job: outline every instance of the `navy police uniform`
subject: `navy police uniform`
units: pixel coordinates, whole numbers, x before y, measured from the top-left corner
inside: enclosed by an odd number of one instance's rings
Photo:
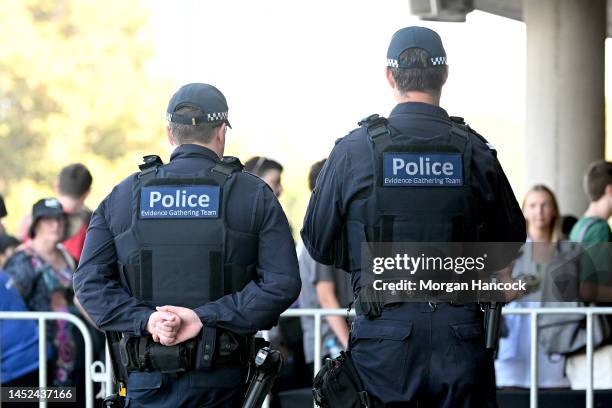
[[[140,172],[130,176],[114,188],[95,211],[89,227],[81,261],[74,277],[74,284],[79,301],[99,328],[113,335],[118,342],[115,347],[127,372],[127,405],[132,406],[163,407],[238,407],[245,368],[244,352],[253,333],[276,325],[279,316],[298,296],[301,284],[295,250],[287,219],[273,192],[261,179],[241,171],[242,166],[236,158],[220,158],[211,150],[198,144],[182,144],[175,149],[168,164],[162,166],[157,157],[148,157]],[[227,123],[227,107],[224,96],[213,86],[202,84],[190,84],[181,88],[174,96],[168,108],[168,120],[187,125]],[[161,305],[183,306],[194,310],[204,326],[196,341],[169,347],[154,343],[146,330],[149,317]],[[173,112],[185,105],[197,107],[202,113],[187,118]]]
[[[454,241],[525,242],[525,224],[521,211],[492,147],[458,118],[451,118],[441,107],[419,102],[406,102],[397,104],[387,119],[374,116],[364,121],[363,125],[337,141],[318,179],[307,210],[301,235],[306,247],[315,260],[325,264],[334,264],[351,272],[355,294],[361,291],[360,254],[362,242],[449,242]],[[358,308],[351,334],[351,352],[354,363],[369,395],[386,406],[473,407],[496,406],[493,358],[484,346],[483,317],[478,304],[423,303],[409,302],[384,306],[378,316],[366,316]],[[396,33],[389,48],[388,66],[399,67],[399,54],[406,49],[416,47],[426,49],[431,57],[431,66],[446,62],[440,38],[432,30],[412,26]],[[497,260],[503,265],[516,254],[507,254],[508,258]]]

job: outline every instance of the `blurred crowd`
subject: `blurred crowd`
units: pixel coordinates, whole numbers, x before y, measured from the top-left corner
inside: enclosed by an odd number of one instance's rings
[[[612,163],[602,161],[593,164],[585,173],[584,189],[590,203],[586,212],[580,217],[562,214],[554,192],[544,185],[533,186],[524,197],[522,207],[527,224],[528,240],[513,267],[513,278],[527,277],[536,283],[528,295],[510,302],[505,308],[580,306],[612,306],[612,281],[610,277],[610,256],[607,243],[612,240],[608,220],[612,214]],[[8,213],[0,195],[0,311],[50,311],[71,313],[87,320],[80,310],[72,288],[72,276],[81,255],[91,212],[85,205],[92,183],[92,176],[84,165],[77,163],[62,168],[54,186],[56,197],[41,198],[33,204],[31,214],[23,219],[14,236],[5,231],[1,221]],[[283,318],[271,334],[272,344],[283,352],[285,363],[282,374],[275,385],[274,394],[293,389],[311,387],[315,358],[335,357],[348,346],[350,325],[344,316],[328,316],[322,324],[321,355],[314,356],[314,321],[312,317]],[[538,386],[542,388],[584,388],[586,376],[584,316],[541,316],[537,323],[540,330],[538,354],[539,367]],[[4,386],[38,386],[38,329],[35,321],[0,320],[1,382]],[[354,300],[350,274],[313,260],[301,244],[296,245],[303,289],[293,308],[348,308]],[[74,386],[83,389],[84,351],[82,338],[73,325],[64,321],[48,321],[46,329],[48,380],[49,386]],[[530,316],[506,314],[496,360],[496,374],[498,387],[525,388],[530,387]],[[608,317],[595,318],[595,388],[612,388],[612,318]],[[284,192],[281,181],[284,166],[270,158],[256,156],[245,162],[245,170],[263,179],[278,197]],[[552,302],[545,296],[547,276],[559,276],[559,271],[575,280],[577,297],[571,301]],[[311,191],[315,190],[317,177],[326,162],[322,160],[312,164],[306,183]],[[90,325],[97,359],[103,359],[104,341],[103,335]],[[580,254],[590,251],[588,265]]]
[[[0,310],[50,312],[67,312],[82,318],[72,287],[72,276],[81,254],[91,213],[84,203],[92,184],[92,176],[84,165],[77,163],[64,167],[58,175],[54,188],[57,197],[41,198],[32,205],[31,213],[22,220],[15,236],[10,235],[0,225]],[[37,386],[39,362],[38,351],[38,327],[35,321],[0,320],[0,331],[2,358],[1,382],[5,386]],[[58,387],[77,387],[77,399],[84,391],[84,345],[82,336],[73,325],[63,320],[49,320],[46,325],[47,349],[47,385]],[[95,359],[103,356],[104,340],[102,334],[90,325],[90,334],[94,342]],[[0,196],[0,216],[4,217],[8,215],[3,201]]]

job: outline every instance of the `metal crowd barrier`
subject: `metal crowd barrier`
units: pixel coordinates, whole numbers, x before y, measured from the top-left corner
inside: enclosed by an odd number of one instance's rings
[[[538,330],[537,319],[540,314],[586,314],[586,336],[587,340],[586,351],[588,378],[586,389],[586,408],[593,408],[594,404],[593,383],[593,315],[612,315],[612,307],[580,307],[562,308],[532,308],[502,309],[502,314],[522,314],[531,316],[530,368],[531,372],[530,401],[530,408],[538,408],[538,361],[537,357],[538,337]],[[281,317],[291,317],[312,316],[314,320],[314,356],[321,356],[321,317],[339,315],[346,317],[347,309],[289,309],[283,313]],[[314,373],[318,372],[321,366],[321,358],[314,358]],[[351,310],[351,315],[354,316],[354,310]]]
[[[80,318],[68,313],[46,312],[6,312],[0,311],[0,320],[6,319],[13,320],[38,320],[39,334],[39,387],[45,387],[47,383],[46,372],[46,332],[45,321],[50,320],[66,320],[74,324],[80,331],[85,343],[85,363],[87,368],[85,372],[85,388],[86,408],[93,408],[93,382],[104,383],[103,390],[113,390],[112,369],[108,347],[106,351],[105,365],[98,361],[92,362],[93,349],[91,338],[86,325]],[[531,369],[530,408],[538,408],[538,361],[537,357],[538,337],[538,330],[537,319],[540,314],[584,314],[586,318],[586,336],[587,340],[586,351],[587,367],[586,408],[593,408],[594,403],[593,390],[593,315],[612,315],[612,307],[574,307],[572,308],[537,308],[503,309],[503,314],[514,314],[531,315],[530,371]],[[321,326],[322,318],[328,316],[346,316],[347,309],[289,309],[283,313],[280,318],[310,316],[314,318],[314,356],[321,356]],[[321,369],[321,358],[314,358],[314,374]],[[39,408],[46,408],[46,402],[40,401]],[[349,314],[355,316],[354,309]],[[267,408],[267,400],[262,407]],[[268,333],[264,332],[266,338]]]
[[[68,321],[76,326],[83,336],[85,348],[85,398],[86,408],[94,408],[93,393],[93,386],[91,372],[93,351],[92,340],[85,322],[73,315],[68,313],[52,312],[12,312],[0,311],[0,320],[38,320],[39,338],[38,348],[39,352],[39,387],[47,387],[47,357],[46,324],[46,320],[63,320]],[[39,401],[39,408],[47,408],[47,401]]]
[[[530,392],[530,408],[537,408],[538,404],[538,361],[537,357],[538,331],[537,319],[540,314],[582,314],[586,315],[586,348],[587,370],[586,401],[585,408],[593,408],[594,404],[593,385],[593,315],[612,315],[612,307],[582,307],[562,308],[522,308],[503,310],[503,314],[527,314],[531,316],[531,333],[530,356],[531,383]]]

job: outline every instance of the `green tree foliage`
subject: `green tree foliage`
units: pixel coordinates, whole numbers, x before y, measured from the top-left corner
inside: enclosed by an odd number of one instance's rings
[[[95,204],[120,180],[135,169],[142,154],[167,152],[163,130],[163,113],[171,87],[169,82],[155,80],[147,69],[147,62],[153,56],[154,46],[148,24],[150,14],[146,2],[114,0],[1,0],[0,5],[0,124],[0,190],[6,197],[9,208],[9,228],[14,231],[20,215],[29,211],[31,203],[42,196],[51,193],[54,179],[62,167],[73,162],[81,162],[87,165],[94,175],[94,190],[91,201]]]

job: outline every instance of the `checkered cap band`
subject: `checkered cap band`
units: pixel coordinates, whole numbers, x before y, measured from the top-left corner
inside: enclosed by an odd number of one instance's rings
[[[430,59],[433,66],[442,65],[446,63],[446,57],[434,57]]]
[[[397,68],[399,67],[399,63],[398,60],[394,59],[387,58],[387,66],[393,68]]]
[[[216,112],[198,116],[184,116],[173,113],[166,113],[166,119],[170,122],[192,125],[196,125],[204,123],[211,123],[223,121],[227,122],[228,112]]]
[[[216,112],[212,113],[208,113],[207,116],[207,121],[210,122],[214,122],[219,121],[226,120],[228,115],[228,112]]]
[[[431,66],[435,66],[442,65],[446,64],[446,57],[432,57],[431,59],[430,57]],[[387,66],[392,68],[396,68],[400,67],[399,62],[397,59],[387,58]],[[418,64],[417,66],[403,67],[406,68],[414,68],[419,67]]]

